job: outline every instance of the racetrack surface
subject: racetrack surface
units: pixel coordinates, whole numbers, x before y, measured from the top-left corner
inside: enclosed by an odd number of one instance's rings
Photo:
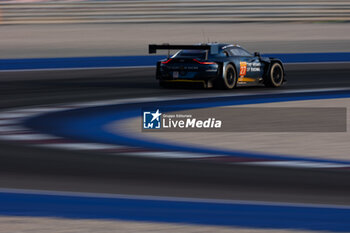
[[[0,160],[0,187],[112,193],[139,194],[194,197],[293,202],[339,204],[350,204],[350,175],[349,171],[331,170],[333,171],[258,167],[201,163],[197,162],[169,161],[158,159],[115,157],[92,153],[71,152],[31,147],[4,142],[0,142],[1,153]],[[206,93],[215,94],[229,92],[220,90],[204,90],[199,88],[175,89],[160,89],[154,79],[154,68],[131,70],[127,69],[117,70],[34,71],[29,72],[1,73],[0,90],[0,109],[34,105],[110,99],[159,96],[179,96]],[[350,69],[347,65],[339,66],[335,65],[319,66],[291,67],[288,72],[288,83],[281,89],[290,90],[296,90],[314,88],[350,87]],[[263,87],[250,87],[231,90],[238,93],[263,92],[270,89]]]

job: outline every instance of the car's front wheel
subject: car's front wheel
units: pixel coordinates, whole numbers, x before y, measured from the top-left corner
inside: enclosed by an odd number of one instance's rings
[[[265,86],[270,87],[279,87],[283,84],[284,78],[284,72],[283,68],[281,64],[276,62],[272,64],[268,75],[265,81]]]
[[[237,83],[237,74],[236,70],[233,65],[229,64],[228,66],[227,64],[224,74],[223,79],[221,81],[221,88],[226,89],[231,89],[235,87]]]

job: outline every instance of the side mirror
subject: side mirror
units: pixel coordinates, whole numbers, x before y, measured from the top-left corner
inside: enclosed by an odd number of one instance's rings
[[[254,56],[257,57],[261,57],[260,53],[258,52],[254,52]]]

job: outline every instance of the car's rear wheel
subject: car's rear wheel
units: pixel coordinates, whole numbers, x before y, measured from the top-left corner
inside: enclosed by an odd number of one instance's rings
[[[281,64],[276,62],[272,64],[268,75],[267,74],[267,78],[265,81],[265,86],[270,87],[278,87],[282,85],[284,80],[284,72],[283,68]]]
[[[231,89],[235,87],[237,83],[237,74],[236,70],[233,65],[229,64],[228,66],[227,64],[224,74],[223,79],[221,81],[221,88],[226,89]]]

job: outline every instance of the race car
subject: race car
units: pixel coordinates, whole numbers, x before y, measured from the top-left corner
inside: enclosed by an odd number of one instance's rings
[[[164,86],[169,83],[180,82],[180,83],[191,82],[197,82],[202,83],[204,87],[217,87],[225,89],[231,89],[238,86],[263,84],[269,87],[280,87],[285,81],[285,70],[281,60],[274,58],[263,57],[257,52],[252,54],[238,45],[215,43],[205,43],[207,44],[187,45],[176,45],[164,44],[160,45],[152,44],[149,45],[149,54],[155,53],[159,50],[168,50],[168,57],[157,62],[156,77],[159,82],[160,86]],[[170,57],[170,50],[180,50]]]

